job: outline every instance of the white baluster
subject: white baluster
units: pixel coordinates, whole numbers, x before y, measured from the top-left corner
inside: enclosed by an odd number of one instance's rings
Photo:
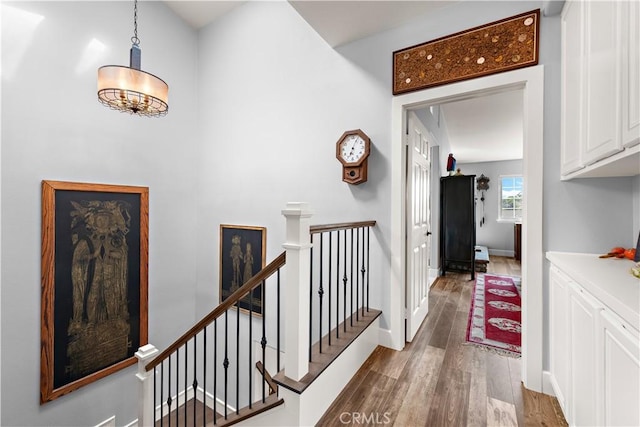
[[[155,420],[154,395],[154,391],[153,370],[146,372],[145,365],[152,360],[159,352],[153,345],[148,344],[139,348],[135,355],[138,360],[138,372],[136,375],[139,381],[138,417],[138,421],[137,425],[140,427],[153,427]]]

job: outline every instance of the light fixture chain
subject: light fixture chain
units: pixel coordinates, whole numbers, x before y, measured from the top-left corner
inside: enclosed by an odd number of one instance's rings
[[[131,39],[132,43],[137,46],[141,43],[138,37],[137,28],[137,0],[134,0],[134,35]]]

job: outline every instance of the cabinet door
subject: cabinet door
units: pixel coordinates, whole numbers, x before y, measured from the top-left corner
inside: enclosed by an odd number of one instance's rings
[[[475,200],[474,193],[475,175],[441,177],[441,243],[442,271],[443,275],[448,271],[470,271],[472,280],[475,274],[475,244],[476,240],[475,217]]]
[[[627,147],[640,143],[640,3],[637,1],[626,1],[621,3],[622,11],[622,100],[622,144]]]
[[[640,426],[640,351],[638,333],[616,316],[606,311],[602,311],[599,344],[601,350],[597,376],[602,381],[598,387],[600,393],[599,400],[602,406],[602,410],[597,424],[609,426]]]
[[[582,426],[592,426],[597,424],[596,385],[596,335],[598,320],[598,314],[601,308],[601,304],[579,286],[572,282],[569,285],[569,325],[570,347],[569,351],[570,357],[570,407],[569,411],[571,419],[573,425]]]
[[[561,99],[561,174],[565,175],[584,167],[581,158],[581,144],[583,140],[584,129],[582,116],[583,92],[582,88],[583,80],[583,22],[584,4],[579,1],[568,1],[564,6],[561,19],[562,45],[561,72],[562,86]]]
[[[551,382],[557,399],[567,420],[571,419],[568,409],[569,375],[569,342],[568,303],[568,289],[570,280],[560,271],[555,266],[551,266],[550,273],[550,338],[550,360]]]
[[[620,85],[621,68],[620,39],[620,18],[621,2],[603,1],[591,1],[582,3],[585,10],[585,73],[586,109],[584,117],[586,128],[582,156],[583,162],[588,165],[622,150],[621,138],[620,115],[621,96]]]

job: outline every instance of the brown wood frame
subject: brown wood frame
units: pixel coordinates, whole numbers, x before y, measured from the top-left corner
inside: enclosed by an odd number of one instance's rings
[[[511,70],[536,65],[539,58],[539,38],[540,10],[537,9],[416,45],[393,52],[392,59],[393,64],[392,89],[393,95],[400,94]]]
[[[130,329],[134,321],[140,347],[148,343],[148,220],[149,192],[148,187],[141,187],[117,185],[79,183],[44,180],[42,184],[42,242],[41,287],[41,347],[40,402],[42,404],[55,399],[131,365],[136,364],[136,358],[132,355],[97,370],[56,387],[54,378],[56,366],[54,343],[55,337],[56,312],[55,298],[57,287],[63,284],[56,281],[56,273],[57,261],[64,256],[56,252],[56,219],[62,207],[56,205],[56,192],[67,191],[70,199],[80,195],[81,191],[92,194],[101,193],[98,197],[107,197],[110,193],[119,194],[124,198],[132,198],[137,201],[136,194],[139,198],[139,218],[133,218],[133,229],[139,228],[139,241],[133,237],[135,244],[139,246],[139,255],[132,253],[132,257],[139,259],[139,265],[134,266],[133,270],[139,269],[139,279],[132,278],[133,283],[138,282],[139,286],[139,307],[133,306],[139,310],[137,318],[131,314],[127,324]],[[67,315],[68,324],[71,324],[72,309],[62,314]],[[73,232],[69,231],[68,237],[73,238]],[[69,276],[66,286],[73,280]],[[127,291],[132,287],[127,281]],[[80,326],[84,331],[89,328]],[[137,348],[126,352],[135,352]],[[62,214],[60,221],[65,221]]]
[[[251,243],[252,247],[253,259],[260,262],[259,266],[254,264],[252,270],[253,276],[266,266],[266,231],[266,227],[222,224],[220,226],[219,244],[220,246],[219,261],[219,303],[223,302],[246,282],[246,280],[233,284],[233,261],[230,260],[233,243],[227,234],[234,232],[240,236],[241,240],[238,244],[240,247],[242,259],[242,277],[244,280],[245,266],[245,262],[244,258],[247,243]],[[255,295],[252,297],[259,300],[259,306],[254,305],[251,307],[242,299],[237,303],[241,310],[247,312],[251,311],[254,315],[261,316],[263,311],[262,302],[262,295],[259,287],[250,292]],[[258,241],[260,253],[256,256],[255,246]],[[259,232],[259,238],[254,234]],[[225,293],[228,294],[225,298]]]

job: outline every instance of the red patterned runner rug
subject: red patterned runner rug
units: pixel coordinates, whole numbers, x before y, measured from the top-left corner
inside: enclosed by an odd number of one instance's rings
[[[520,291],[521,281],[520,277],[498,275],[487,273],[477,275],[472,298],[467,329],[466,339],[468,343],[486,348],[501,354],[519,357],[521,352],[521,300]]]

